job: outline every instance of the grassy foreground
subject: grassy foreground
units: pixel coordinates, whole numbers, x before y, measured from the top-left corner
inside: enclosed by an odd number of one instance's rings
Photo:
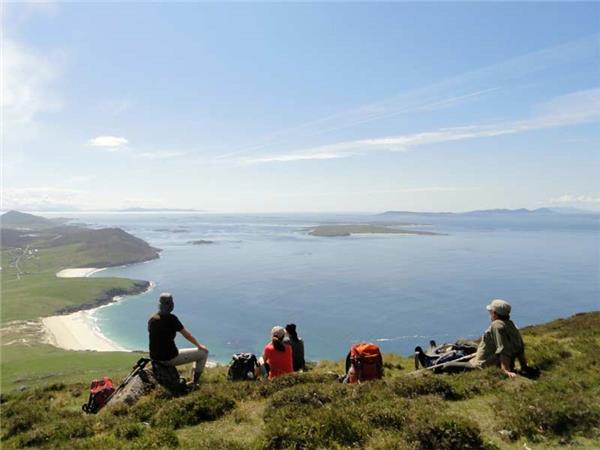
[[[520,378],[509,380],[498,370],[492,369],[456,375],[411,375],[412,359],[385,354],[386,376],[384,380],[352,386],[340,385],[329,372],[342,372],[342,362],[321,362],[308,373],[285,376],[270,382],[227,382],[225,367],[207,369],[200,390],[177,399],[159,388],[132,407],[122,406],[104,410],[97,416],[84,416],[79,409],[87,397],[88,382],[95,377],[116,374],[99,371],[74,377],[55,377],[50,384],[2,395],[1,415],[2,448],[119,449],[181,448],[188,449],[334,449],[353,448],[378,449],[523,449],[525,445],[534,450],[557,448],[598,449],[600,445],[600,312],[579,315],[523,330],[529,361],[542,369],[542,376],[536,381]],[[126,355],[132,365],[138,355]],[[73,354],[73,363],[82,355]]]

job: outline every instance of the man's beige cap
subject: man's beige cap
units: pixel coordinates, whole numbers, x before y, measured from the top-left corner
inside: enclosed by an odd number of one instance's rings
[[[486,310],[495,312],[501,316],[508,316],[511,311],[511,305],[507,301],[500,299],[493,299],[490,304],[486,306]]]

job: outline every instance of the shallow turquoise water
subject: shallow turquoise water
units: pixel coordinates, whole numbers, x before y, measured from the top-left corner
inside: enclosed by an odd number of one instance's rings
[[[145,349],[147,345],[146,319],[155,311],[158,294],[163,291],[173,292],[176,304],[175,313],[200,341],[209,346],[212,359],[226,362],[234,351],[260,352],[273,325],[295,322],[305,340],[308,359],[342,358],[352,342],[363,340],[377,341],[383,350],[409,354],[415,345],[427,343],[430,338],[442,341],[478,336],[490,320],[484,306],[494,297],[505,298],[513,304],[513,319],[518,326],[541,322],[579,312],[600,309],[600,233],[597,219],[562,218],[558,219],[503,221],[486,219],[448,220],[424,218],[431,230],[448,233],[443,236],[417,236],[395,235],[324,238],[312,237],[299,230],[306,226],[329,220],[370,220],[360,216],[250,216],[249,215],[112,215],[81,216],[80,220],[99,226],[119,226],[163,249],[160,260],[100,272],[96,276],[121,276],[154,281],[157,285],[154,290],[99,310],[96,316],[102,330],[110,338],[129,349]],[[215,240],[214,244],[193,246],[187,242],[196,239]],[[186,232],[174,233],[177,228]]]

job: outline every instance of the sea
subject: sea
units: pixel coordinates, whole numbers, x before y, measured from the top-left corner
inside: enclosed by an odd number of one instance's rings
[[[80,215],[74,220],[95,227],[119,227],[161,249],[159,260],[107,269],[93,275],[100,277],[123,277],[152,281],[156,287],[141,295],[126,297],[93,313],[98,326],[107,337],[129,350],[145,350],[148,344],[147,319],[156,311],[159,293],[172,292],[175,300],[175,313],[198,340],[209,347],[212,361],[227,362],[235,352],[261,353],[273,326],[294,323],[305,342],[307,360],[342,359],[353,342],[368,341],[378,344],[383,351],[410,355],[416,345],[426,345],[432,339],[439,343],[480,336],[490,322],[485,306],[494,298],[502,298],[513,304],[512,318],[519,328],[600,308],[600,215],[562,214],[421,215],[321,214],[274,214],[142,213],[93,213]],[[436,232],[440,235],[365,234],[342,237],[309,236],[307,229],[323,223],[361,223],[385,221],[414,223],[411,229]],[[193,245],[194,240],[205,240],[213,243]],[[178,337],[179,348],[190,344]]]

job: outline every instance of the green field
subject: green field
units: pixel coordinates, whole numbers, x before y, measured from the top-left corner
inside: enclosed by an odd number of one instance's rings
[[[59,309],[69,306],[92,303],[108,290],[115,288],[126,290],[134,290],[135,280],[119,278],[57,278],[56,273],[62,269],[76,267],[89,267],[90,259],[89,255],[79,251],[79,244],[41,249],[31,255],[21,256],[21,250],[2,250],[1,295],[1,322],[33,319],[54,314]],[[14,262],[19,257],[19,274]]]

